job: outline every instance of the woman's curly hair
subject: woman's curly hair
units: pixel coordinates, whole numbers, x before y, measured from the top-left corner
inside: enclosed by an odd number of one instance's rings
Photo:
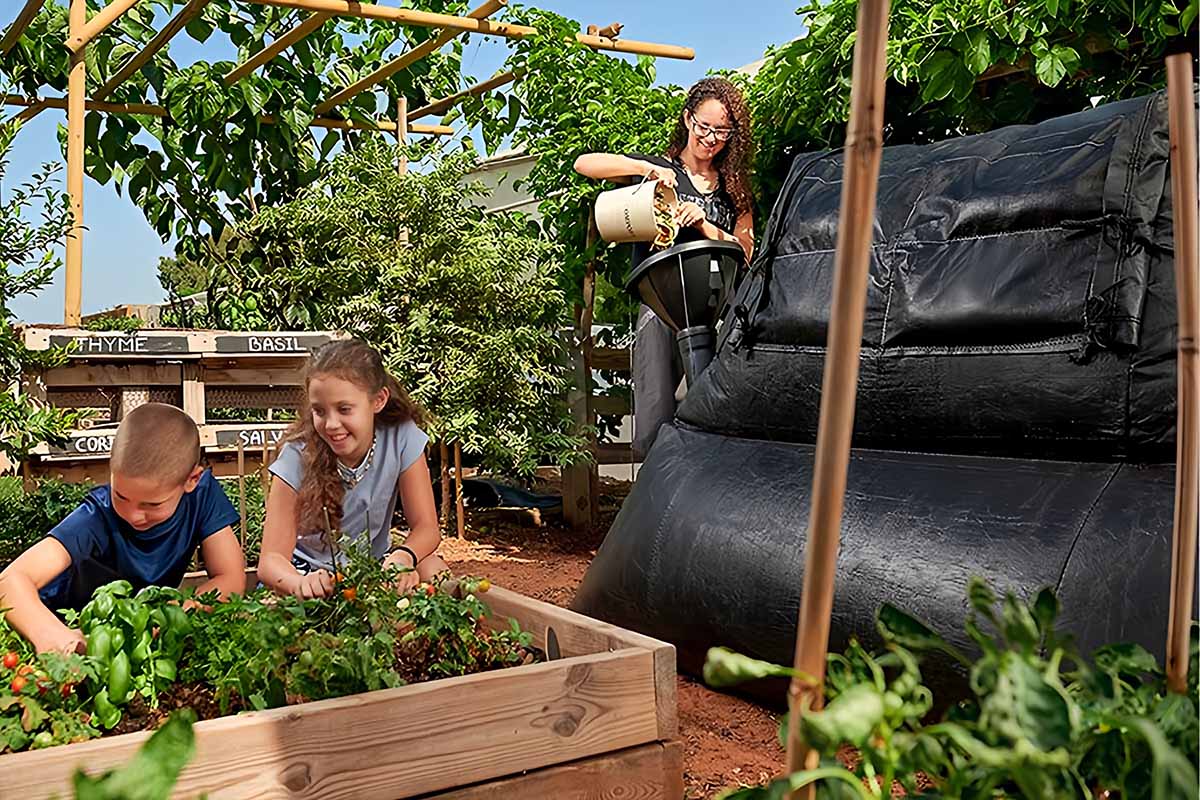
[[[723,105],[732,123],[733,133],[713,162],[720,178],[721,185],[729,196],[739,216],[751,210],[753,202],[750,189],[749,168],[753,153],[753,143],[749,111],[741,92],[734,84],[725,78],[709,77],[700,80],[689,89],[683,112],[693,114],[706,100],[715,99]],[[668,152],[670,159],[677,159],[687,146],[689,131],[682,112],[674,129]]]
[[[337,468],[336,455],[315,429],[312,412],[307,399],[307,387],[314,376],[338,377],[353,383],[373,395],[386,387],[389,396],[385,406],[375,414],[375,425],[397,425],[411,420],[419,424],[425,421],[425,412],[401,387],[395,378],[385,370],[379,353],[367,343],[355,338],[329,342],[313,353],[305,370],[303,407],[295,422],[286,432],[280,444],[294,442],[302,446],[301,455],[303,474],[296,505],[298,530],[302,533],[325,530],[325,509],[335,530],[340,526],[344,488]]]

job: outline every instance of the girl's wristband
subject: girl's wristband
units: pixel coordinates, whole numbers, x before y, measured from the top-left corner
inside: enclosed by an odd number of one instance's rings
[[[406,552],[412,559],[412,568],[415,569],[418,563],[418,559],[414,551],[410,548],[404,545],[399,545],[396,549],[400,551]]]

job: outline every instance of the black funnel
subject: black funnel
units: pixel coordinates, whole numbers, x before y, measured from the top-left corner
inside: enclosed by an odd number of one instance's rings
[[[675,332],[689,387],[712,359],[714,347],[714,325],[724,305],[727,293],[733,286],[737,270],[745,260],[740,244],[706,239],[674,245],[645,259],[632,270],[626,282],[626,289],[632,292]]]

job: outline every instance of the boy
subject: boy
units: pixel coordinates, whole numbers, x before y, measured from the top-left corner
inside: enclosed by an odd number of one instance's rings
[[[181,409],[153,402],[133,409],[119,425],[110,457],[110,485],[98,487],[43,540],[26,551],[0,574],[0,608],[8,608],[7,621],[39,651],[83,652],[87,646],[80,630],[68,629],[52,610],[84,607],[96,588],[114,580],[127,579],[136,591],[148,585],[179,586],[198,544],[211,579],[197,590],[197,595],[215,589],[224,597],[245,591],[245,557],[231,527],[240,518],[216,480],[199,465],[199,435],[195,423]]]

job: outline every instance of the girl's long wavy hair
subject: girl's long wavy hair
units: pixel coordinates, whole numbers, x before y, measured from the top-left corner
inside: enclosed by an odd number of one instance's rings
[[[713,162],[720,178],[721,185],[729,196],[739,216],[751,210],[753,201],[750,188],[749,169],[753,154],[753,143],[750,117],[746,103],[739,89],[727,79],[717,77],[703,78],[690,88],[683,111],[677,121],[668,150],[668,156],[675,161],[686,148],[690,134],[685,119],[686,114],[694,115],[699,106],[709,99],[715,99],[723,105],[732,123],[733,133]]]
[[[375,414],[374,426],[400,424],[411,420],[420,424],[425,421],[425,414],[422,408],[410,398],[394,377],[387,372],[377,351],[361,339],[335,340],[323,346],[312,354],[305,372],[303,408],[295,423],[286,431],[281,443],[294,442],[302,445],[301,454],[303,477],[298,493],[296,519],[299,532],[324,531],[326,508],[335,531],[340,527],[344,490],[337,467],[336,456],[315,429],[312,410],[308,400],[308,387],[314,377],[336,377],[349,381],[373,396],[382,389],[388,389],[388,400],[382,409]]]

